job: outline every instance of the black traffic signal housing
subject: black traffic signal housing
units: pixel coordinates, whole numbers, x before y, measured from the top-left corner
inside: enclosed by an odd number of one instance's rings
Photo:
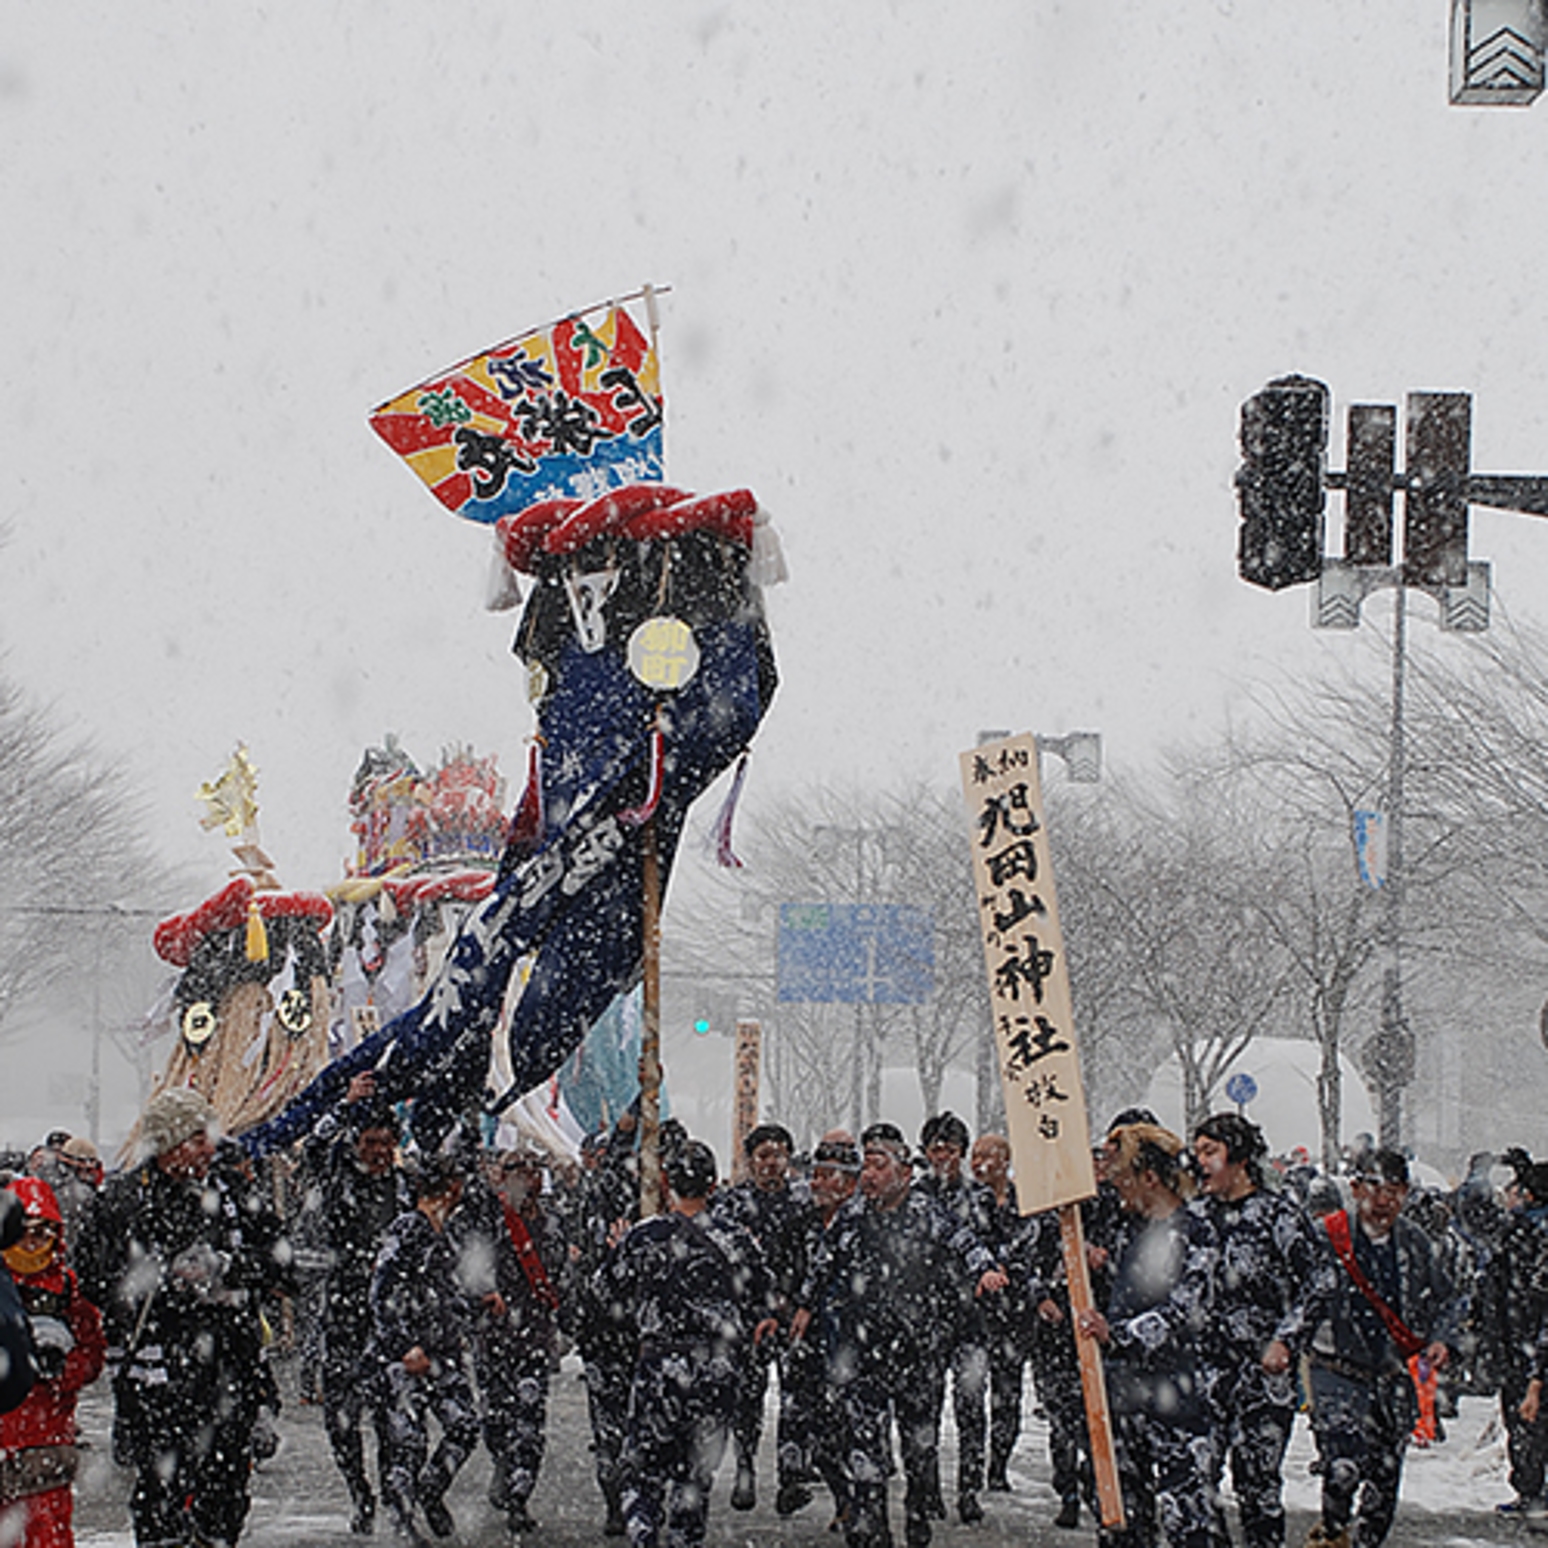
[[[1323,551],[1324,476],[1329,432],[1329,388],[1321,382],[1295,375],[1275,379],[1241,406],[1240,447],[1244,459],[1235,476],[1241,519],[1237,565],[1242,580],[1274,590],[1318,579],[1321,572]]]
[[[1467,583],[1468,556],[1471,395],[1464,393],[1424,392],[1409,394],[1407,410],[1407,490],[1405,498],[1403,581],[1409,586],[1461,586]]]

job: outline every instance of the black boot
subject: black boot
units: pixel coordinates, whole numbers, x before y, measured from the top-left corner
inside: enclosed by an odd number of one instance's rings
[[[756,1505],[756,1483],[752,1459],[738,1456],[735,1481],[730,1501],[732,1508],[739,1511],[751,1511]]]
[[[606,1509],[604,1536],[612,1538],[625,1536],[627,1531],[625,1518],[622,1507],[621,1490],[617,1484],[603,1486]]]
[[[454,1520],[440,1493],[430,1493],[423,1496],[420,1503],[426,1522],[434,1536],[441,1538],[450,1537],[455,1530]]]

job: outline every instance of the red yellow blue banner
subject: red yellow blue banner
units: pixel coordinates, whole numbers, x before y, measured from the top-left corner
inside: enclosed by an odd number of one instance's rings
[[[660,481],[664,475],[664,412],[657,352],[622,304],[611,304],[595,327],[583,313],[490,349],[383,404],[369,415],[372,428],[413,470],[448,509],[471,520],[490,524],[539,500],[561,497],[592,498],[626,484]]]

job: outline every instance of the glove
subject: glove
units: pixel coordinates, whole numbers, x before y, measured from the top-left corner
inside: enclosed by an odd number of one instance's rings
[[[68,1356],[75,1346],[75,1339],[67,1323],[56,1317],[38,1314],[30,1319],[35,1358],[40,1373],[44,1380],[53,1380],[62,1374]]]
[[[188,1247],[172,1261],[169,1270],[172,1281],[201,1299],[209,1298],[221,1291],[228,1260],[208,1243],[198,1242]]]

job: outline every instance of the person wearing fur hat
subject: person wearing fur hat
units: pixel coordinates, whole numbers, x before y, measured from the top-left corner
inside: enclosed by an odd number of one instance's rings
[[[40,1377],[21,1406],[0,1417],[0,1541],[12,1548],[69,1548],[72,1543],[73,1480],[77,1458],[75,1416],[77,1393],[101,1374],[106,1350],[100,1315],[82,1293],[71,1270],[64,1263],[65,1242],[61,1212],[51,1187],[40,1179],[24,1175],[9,1185],[26,1210],[23,1236],[3,1254],[29,1318]]]
[[[1206,1219],[1185,1207],[1193,1191],[1182,1139],[1158,1125],[1142,1122],[1119,1126],[1109,1133],[1107,1171],[1126,1214],[1137,1223],[1115,1262],[1106,1312],[1089,1307],[1075,1317],[1079,1334],[1101,1342],[1114,1428],[1119,1475],[1132,1542],[1154,1543],[1161,1528],[1169,1548],[1215,1548],[1225,1535],[1213,1489],[1215,1433],[1207,1388],[1206,1337],[1216,1256],[1215,1237]]]
[[[83,1290],[102,1310],[114,1372],[114,1454],[137,1474],[129,1505],[140,1548],[198,1542],[235,1544],[248,1514],[253,1435],[261,1397],[262,1307],[271,1296],[292,1290],[289,1244],[259,1188],[239,1169],[216,1162],[217,1114],[206,1098],[187,1086],[161,1090],[148,1105],[139,1123],[141,1162],[108,1181],[87,1224],[76,1261]]]
[[[1194,1129],[1194,1154],[1202,1197],[1193,1207],[1205,1213],[1215,1231],[1219,1254],[1211,1357],[1219,1371],[1214,1398],[1247,1548],[1278,1548],[1286,1541],[1281,1470],[1299,1402],[1294,1373],[1335,1291],[1336,1264],[1324,1237],[1291,1194],[1266,1190],[1262,1170],[1268,1147],[1260,1128],[1238,1113],[1226,1111],[1207,1118]]]
[[[710,1209],[717,1219],[741,1226],[756,1239],[774,1278],[782,1321],[788,1318],[790,1300],[800,1276],[800,1245],[811,1202],[804,1184],[792,1184],[789,1173],[794,1141],[787,1128],[768,1121],[751,1129],[744,1138],[747,1180],[717,1191]],[[736,1468],[731,1503],[735,1510],[751,1510],[756,1502],[756,1463],[771,1365],[779,1368],[780,1390],[776,1440],[777,1493],[775,1506],[780,1515],[791,1515],[811,1500],[810,1470],[801,1436],[804,1422],[799,1394],[792,1389],[779,1341],[772,1339],[743,1349],[745,1364],[734,1429]]]

